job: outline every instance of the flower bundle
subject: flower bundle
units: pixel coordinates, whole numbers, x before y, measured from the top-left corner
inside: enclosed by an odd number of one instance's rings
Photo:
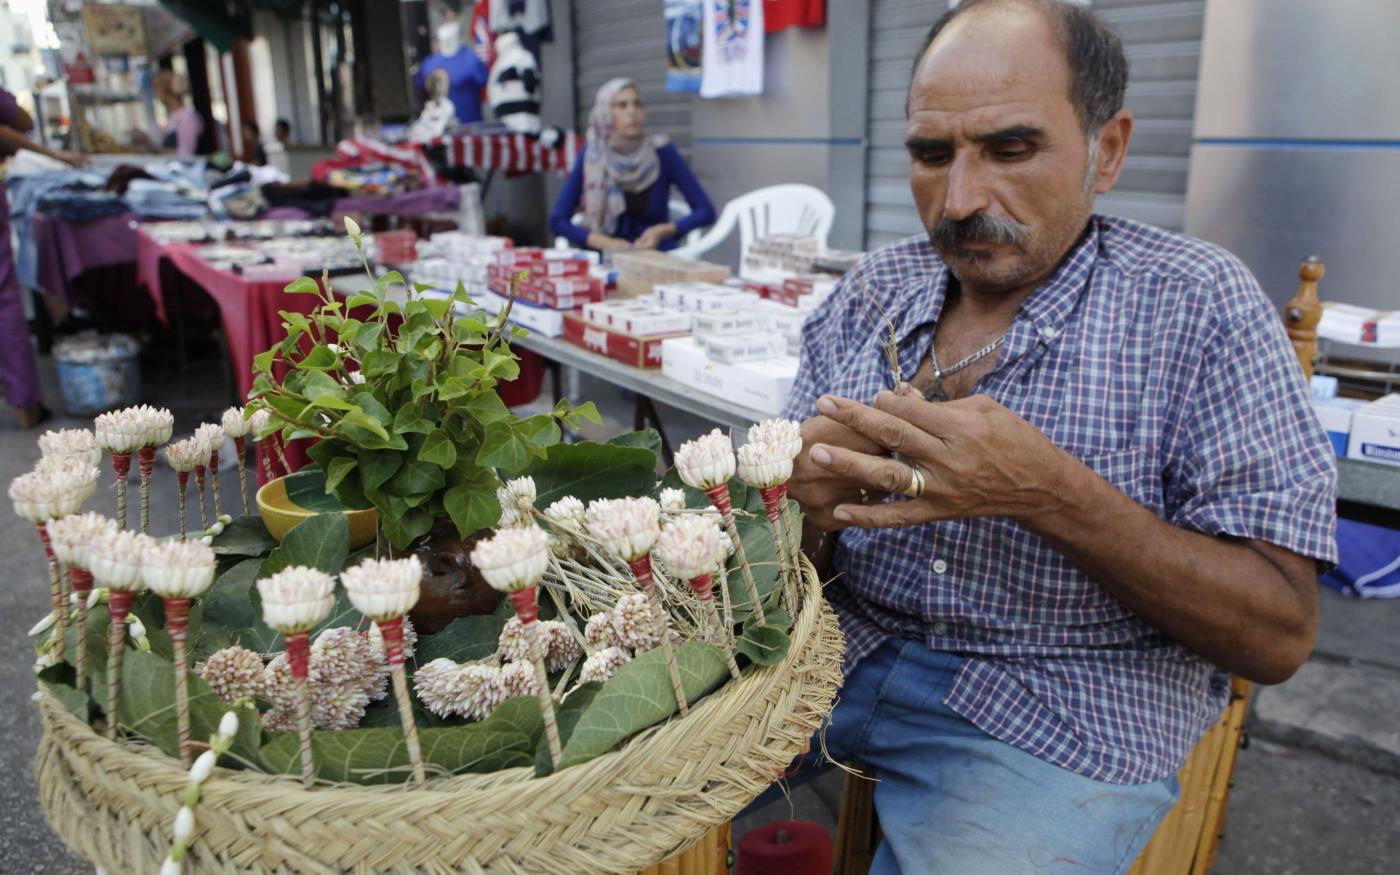
[[[680,477],[687,485],[705,492],[720,515],[739,561],[751,608],[759,625],[767,625],[759,594],[736,523],[728,483],[736,472],[736,458],[730,438],[716,428],[709,433],[684,444],[675,452],[675,466]],[[728,614],[728,587],[723,587],[720,592]]]

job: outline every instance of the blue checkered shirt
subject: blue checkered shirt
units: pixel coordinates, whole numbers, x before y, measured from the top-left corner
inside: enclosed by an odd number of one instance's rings
[[[975,389],[1019,414],[1126,494],[1173,525],[1205,534],[1264,540],[1325,563],[1335,562],[1335,465],[1330,444],[1310,407],[1300,369],[1277,314],[1246,267],[1216,246],[1131,221],[1097,216],[1051,278],[1027,298],[1007,333],[997,365]],[[944,702],[988,734],[1078,774],[1113,783],[1151,783],[1174,773],[1229,699],[1229,676],[1135,615],[1040,538],[1005,517],[934,522],[900,530],[843,530],[833,560],[840,574],[827,591],[847,634],[846,672],[888,638],[911,638],[968,657]],[[910,238],[869,254],[804,325],[801,366],[786,415],[800,420],[815,415],[815,401],[823,392],[868,402],[893,379],[881,345],[883,324],[862,285],[895,322],[902,373],[912,375],[930,347],[950,275],[924,238]]]

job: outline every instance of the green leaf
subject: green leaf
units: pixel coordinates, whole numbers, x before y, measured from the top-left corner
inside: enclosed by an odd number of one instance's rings
[[[569,691],[567,698],[556,707],[556,722],[561,741],[567,743],[579,721],[603,687],[601,682],[591,682],[577,686]],[[537,778],[553,773],[553,765],[547,740],[536,744],[535,759],[535,770]]]
[[[502,420],[511,415],[509,409],[495,391],[487,391],[475,395],[464,404],[461,409],[477,422],[488,424]]]
[[[329,493],[327,474],[319,468],[309,467],[285,477],[284,481],[289,502],[299,508],[321,514],[333,514],[342,512],[347,509],[334,495]],[[343,479],[355,465],[354,459],[342,457],[332,461],[332,469],[340,468],[336,483]]]
[[[538,723],[538,705],[533,698],[521,697],[503,702],[487,720],[462,725],[419,729],[418,734],[423,759],[433,773],[483,773],[532,764],[535,736],[525,730]],[[363,784],[403,783],[411,779],[411,769],[401,728],[371,728],[338,732],[318,732],[313,735],[313,756],[318,779]],[[264,760],[274,773],[300,774],[300,759],[297,732],[277,732],[261,752]],[[536,716],[532,725],[529,709],[532,705]]]
[[[502,469],[510,473],[520,472],[529,462],[531,455],[529,450],[516,434],[513,424],[506,420],[486,424],[481,448],[476,459],[477,464]]]
[[[84,722],[89,722],[92,703],[88,695],[66,684],[41,680],[41,684],[49,694],[53,696],[66,708]]]
[[[404,461],[404,455],[398,452],[361,450],[358,455],[360,467],[360,477],[363,488],[367,491],[379,490],[402,466]]]
[[[383,324],[378,322],[370,322],[363,325],[357,332],[354,339],[355,344],[366,351],[372,351],[378,342],[383,331]]]
[[[654,429],[645,429],[643,430],[624,433],[609,439],[606,443],[613,446],[635,447],[648,450],[655,456],[659,458],[662,451],[662,439],[658,431]]]
[[[558,444],[562,436],[558,423],[553,417],[545,414],[541,414],[522,420],[517,423],[515,431],[522,441],[537,455],[543,455],[542,451],[551,446]]]
[[[572,495],[586,503],[595,499],[646,495],[651,493],[655,481],[656,455],[647,449],[589,442],[581,442],[574,444],[558,444],[549,448],[544,459],[533,462],[525,472],[534,478],[537,489],[536,505],[541,508],[566,495]]]
[[[406,286],[407,284],[404,278],[400,272],[396,270],[390,270],[376,278],[374,282],[374,286],[377,291],[381,292],[389,286],[394,285]]]
[[[342,457],[333,459],[325,474],[325,492],[332,492],[336,489],[349,473],[357,467],[358,463],[357,459],[350,457]]]
[[[493,488],[474,488],[470,486],[454,486],[446,491],[443,496],[444,509],[452,520],[460,537],[465,538],[477,531],[494,525],[499,521],[501,509]]]
[[[418,452],[419,460],[433,464],[445,469],[450,468],[457,462],[457,451],[450,437],[445,430],[440,428],[429,432]]]
[[[423,298],[422,303],[424,307],[435,320],[441,320],[452,305],[452,301],[446,298]]]
[[[455,376],[440,376],[436,386],[436,394],[438,399],[443,401],[450,400],[466,395],[469,391],[468,385],[462,380]]]
[[[381,512],[381,526],[391,545],[398,550],[405,550],[418,538],[425,534],[431,529],[433,520],[432,515],[422,508],[412,508],[399,515]]]
[[[677,708],[666,665],[664,653],[658,648],[640,655],[624,666],[606,682],[580,717],[564,747],[561,768],[591,759],[609,750],[630,736],[669,717]],[[693,702],[721,684],[729,676],[723,656],[716,648],[692,640],[676,650],[676,659],[687,701]]]
[[[431,493],[446,485],[446,476],[442,468],[429,462],[416,460],[406,462],[385,488],[386,492],[403,497],[421,493]]]
[[[295,280],[284,287],[284,293],[289,294],[311,294],[319,297],[321,294],[321,288],[318,282],[314,279],[306,275]]]
[[[566,424],[573,428],[577,428],[585,422],[602,425],[603,419],[594,402],[590,401],[574,409],[565,417]]]
[[[356,426],[379,438],[386,444],[392,445],[392,440],[386,429],[379,421],[362,410],[357,409],[346,412],[341,421],[343,425]],[[356,442],[365,445],[364,441],[357,440]],[[347,438],[351,434],[347,432]]]
[[[276,347],[265,351],[254,356],[253,361],[253,367],[256,372],[261,373],[268,373],[271,369],[277,353]]]
[[[420,415],[416,405],[409,405],[402,406],[395,416],[393,424],[393,432],[403,435],[414,433],[427,435],[435,428],[434,423]]]
[[[399,361],[398,357],[394,352],[384,349],[372,349],[363,357],[361,364],[361,369],[367,377],[380,375],[393,372],[398,366]]]
[[[252,514],[238,517],[225,527],[223,532],[213,538],[211,546],[215,554],[241,556],[260,556],[276,546],[276,541],[268,532],[260,517]]]
[[[129,732],[150,741],[170,756],[178,758],[178,732],[175,702],[174,664],[150,651],[128,650],[123,657],[120,722]],[[214,733],[228,706],[220,702],[204,680],[192,672],[188,674],[189,691],[190,735],[201,746]],[[239,710],[239,729],[229,753],[246,763],[258,764],[259,760],[258,746],[261,735],[261,723],[255,710],[247,708]]]
[[[267,577],[290,566],[305,566],[315,568],[333,575],[339,573],[349,552],[350,532],[347,518],[343,513],[313,515],[291,529],[280,544],[262,563],[259,577]]]
[[[736,641],[736,652],[748,657],[753,663],[764,666],[769,666],[779,663],[786,655],[790,641],[788,633],[776,625],[760,626],[752,624],[745,629],[741,638]]]
[[[416,646],[413,661],[419,667],[435,659],[444,658],[460,663],[476,660],[488,656],[497,649],[499,636],[505,624],[505,618],[489,614],[485,615],[458,617],[437,633],[420,637]]]
[[[324,344],[317,344],[305,357],[295,363],[295,367],[304,370],[325,370],[335,367],[338,362],[338,356]]]
[[[203,599],[204,612],[209,619],[202,625],[200,638],[196,647],[197,657],[202,658],[217,650],[235,643],[232,630],[249,629],[261,625],[260,612],[254,607],[252,593],[263,562],[260,558],[243,559],[219,575]],[[258,636],[265,639],[276,635],[268,628],[269,636]]]

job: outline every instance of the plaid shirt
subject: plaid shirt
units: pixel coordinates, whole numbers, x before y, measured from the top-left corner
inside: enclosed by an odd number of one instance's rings
[[[1251,274],[1237,259],[1215,246],[1127,220],[1097,216],[1050,279],[1027,298],[1007,333],[997,366],[975,387],[1033,424],[1128,496],[1173,525],[1208,534],[1267,541],[1326,563],[1335,562],[1335,464],[1330,446],[1314,414],[1281,321]],[[889,638],[913,638],[968,657],[944,703],[989,734],[1075,773],[1114,783],[1154,782],[1174,773],[1229,699],[1228,675],[1136,616],[1040,538],[1004,517],[951,520],[897,530],[845,529],[834,558],[841,575],[827,590],[848,638],[847,671]],[[910,238],[868,255],[804,325],[801,366],[786,415],[800,420],[815,415],[815,400],[825,392],[866,402],[892,382],[872,293],[895,323],[901,370],[913,375],[932,341],[950,275],[924,238]]]

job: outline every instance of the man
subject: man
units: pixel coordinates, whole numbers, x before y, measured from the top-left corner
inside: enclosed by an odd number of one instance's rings
[[[7,189],[0,178],[0,376],[7,401],[15,408],[18,425],[22,428],[32,428],[49,419],[51,414],[43,404],[36,363],[11,246],[10,213]],[[32,151],[75,166],[86,161],[83,156],[68,151],[51,149],[27,137],[34,126],[32,118],[17,102],[13,94],[0,87],[0,161],[22,150]]]
[[[1091,11],[1059,0],[968,0],[935,24],[909,86],[907,135],[911,189],[929,237],[902,241],[868,256],[805,326],[801,368],[787,415],[804,421],[805,445],[790,487],[834,554],[835,582],[827,588],[847,636],[847,681],[824,740],[832,756],[870,765],[884,838],[872,871],[960,875],[1126,871],[1177,796],[1176,770],[1228,699],[1228,671],[1265,684],[1284,681],[1306,660],[1316,635],[1316,565],[1333,562],[1335,468],[1278,318],[1246,268],[1217,247],[1137,223],[1092,214],[1094,196],[1112,189],[1123,167],[1134,119],[1121,107],[1128,69],[1119,40]],[[888,356],[892,330],[901,386]]]

